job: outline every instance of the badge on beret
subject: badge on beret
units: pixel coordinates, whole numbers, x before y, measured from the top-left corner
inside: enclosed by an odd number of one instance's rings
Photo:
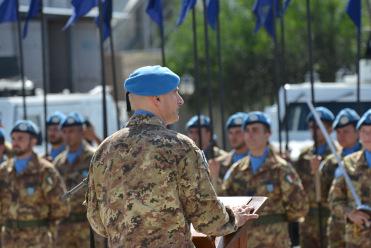
[[[61,120],[56,116],[52,118],[51,122],[53,123],[57,123]]]
[[[23,131],[27,131],[28,130],[28,126],[24,123],[21,123],[18,127],[19,130]]]
[[[235,122],[235,125],[242,125],[243,123],[243,119],[241,118],[236,118],[234,122]]]
[[[271,191],[272,193],[274,189],[274,185],[272,184],[267,184],[266,187],[267,191],[271,193]]]
[[[343,116],[340,120],[340,123],[343,125],[347,124],[349,122],[349,118],[347,116]]]
[[[83,170],[81,174],[83,177],[87,177],[88,175],[88,170]]]
[[[254,114],[249,116],[250,121],[257,121],[258,120],[258,116]]]
[[[69,124],[73,124],[75,122],[74,118],[70,117],[67,119],[67,123]]]
[[[32,196],[34,194],[35,190],[33,187],[27,187],[26,192],[27,190],[27,195],[30,196]]]

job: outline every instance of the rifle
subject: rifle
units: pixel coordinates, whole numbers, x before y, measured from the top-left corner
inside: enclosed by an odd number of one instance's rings
[[[69,199],[72,195],[82,189],[83,187],[88,185],[88,177],[84,178],[81,182],[71,189],[64,194],[63,193],[62,200],[64,200]]]

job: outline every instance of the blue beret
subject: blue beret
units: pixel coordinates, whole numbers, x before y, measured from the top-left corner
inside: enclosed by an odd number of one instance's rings
[[[316,107],[315,109],[317,113],[322,121],[330,122],[332,123],[334,121],[335,117],[334,115],[328,108],[324,107],[320,106],[322,107]],[[315,121],[313,114],[311,112],[307,115],[306,119],[308,123],[309,122]]]
[[[271,121],[268,116],[264,113],[259,111],[255,111],[248,114],[247,115],[242,126],[243,129],[245,129],[247,125],[253,124],[256,123],[260,123],[266,125],[269,129],[271,126]]]
[[[48,118],[46,124],[47,126],[52,125],[58,125],[60,124],[63,119],[64,121],[65,115],[61,112],[57,111],[55,112],[51,115]]]
[[[367,125],[371,125],[371,109],[370,109],[364,113],[361,118],[358,122],[356,127],[358,128],[356,129],[360,129],[362,127],[360,126]]]
[[[124,82],[124,87],[127,92],[143,96],[156,96],[165,94],[177,88],[180,82],[180,77],[166,67],[162,67],[158,65],[154,66],[148,66],[139,68],[129,75],[128,79]]]
[[[247,116],[247,113],[241,112],[237,112],[229,117],[226,123],[226,129],[228,129],[234,127],[241,127],[243,125],[244,121]]]
[[[340,128],[346,126],[350,124],[356,125],[360,118],[356,111],[352,109],[348,108],[345,108],[341,110],[336,117],[334,122],[333,123],[333,128],[335,129]]]
[[[60,128],[72,126],[82,126],[84,123],[84,119],[79,113],[75,112],[71,112],[62,120],[60,124]]]
[[[18,120],[15,125],[12,129],[11,131],[11,135],[14,132],[21,132],[28,133],[36,137],[38,137],[39,133],[39,129],[36,125],[36,124],[29,120]]]
[[[211,126],[209,117],[208,117],[204,115],[200,115],[200,121],[198,121],[198,115],[194,115],[186,124],[186,129],[202,127],[210,128]]]

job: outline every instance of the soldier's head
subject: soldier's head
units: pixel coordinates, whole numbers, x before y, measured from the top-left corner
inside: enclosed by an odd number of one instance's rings
[[[194,115],[186,124],[187,136],[191,138],[201,149],[205,150],[208,146],[211,140],[211,125],[210,118],[204,115],[200,115],[200,118],[198,118],[198,115]],[[201,132],[201,143],[200,141],[200,131]],[[199,144],[202,143],[202,148]]]
[[[39,130],[35,123],[29,120],[19,120],[12,129],[11,132],[12,145],[15,155],[19,157],[27,155],[27,156],[31,154],[33,150],[33,148],[37,143],[39,132]]]
[[[226,123],[226,126],[228,137],[229,142],[232,148],[233,149],[238,150],[243,148],[246,147],[246,144],[243,133],[242,126],[244,122],[245,118],[247,118],[247,113],[241,112],[237,112],[229,117]]]
[[[359,130],[359,134],[360,140],[363,146],[366,150],[371,151],[371,109],[370,109],[364,113],[361,118],[358,122],[357,125],[357,129]]]
[[[256,111],[248,114],[245,119],[242,127],[244,131],[244,136],[245,140],[248,145],[249,149],[253,151],[256,150],[262,150],[268,145],[271,134],[271,121],[267,115],[262,112]]]
[[[316,122],[312,113],[309,113],[306,118],[308,125],[310,131],[312,136],[313,140],[315,140],[317,144],[324,144],[326,141],[324,136],[316,123]],[[315,110],[319,117],[322,121],[329,134],[331,134],[333,129],[332,128],[332,124],[335,118],[333,114],[330,110],[325,107],[316,107]]]
[[[63,136],[62,132],[60,128],[60,123],[61,125],[62,120],[64,120],[65,116],[64,114],[58,111],[57,111],[48,117],[46,124],[47,125],[47,129],[48,141],[53,145],[59,145],[63,143]]]
[[[83,140],[83,128],[84,120],[82,116],[78,113],[74,112],[70,112],[62,121],[61,120],[60,127],[62,131],[63,137],[65,143],[70,149],[74,149],[79,147]]]
[[[179,76],[166,67],[162,67],[157,65],[158,66],[148,66],[139,68],[132,73],[125,82],[124,87],[129,97],[127,97],[127,101],[130,101],[131,108],[134,110],[142,109],[151,112],[162,119],[167,125],[175,123],[179,120],[179,108],[184,102],[182,98],[179,94],[178,87],[180,80]]]
[[[340,145],[344,148],[348,148],[352,147],[357,143],[358,139],[358,132],[356,128],[357,122],[358,122],[360,118],[358,114],[354,110],[349,108],[344,108],[346,109],[341,110],[336,117],[334,122],[333,123],[333,129],[335,129],[337,137],[337,139]]]

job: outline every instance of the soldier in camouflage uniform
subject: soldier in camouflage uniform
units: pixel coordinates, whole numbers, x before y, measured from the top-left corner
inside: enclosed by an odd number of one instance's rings
[[[38,156],[33,152],[33,148],[37,143],[38,129],[35,124],[30,121],[18,121],[11,131],[13,149],[15,153],[15,157],[4,162],[0,167],[0,222],[3,226],[1,234],[2,238],[1,244],[3,248],[9,247],[13,248],[36,247],[55,247],[54,238],[55,230],[57,221],[69,215],[69,207],[68,202],[63,202],[61,196],[65,193],[66,189],[62,179],[58,172],[50,162]]]
[[[48,140],[51,146],[51,149],[49,153],[47,159],[50,161],[54,161],[57,156],[65,150],[65,145],[63,139],[62,132],[60,129],[60,125],[61,121],[66,117],[63,113],[57,111],[48,117],[46,124],[47,126],[47,132]]]
[[[361,149],[362,147],[358,140],[358,133],[356,127],[357,123],[360,119],[358,114],[353,109],[346,108],[339,112],[334,121],[333,126],[336,132],[337,140],[341,147],[338,154],[340,157],[344,157]],[[328,247],[333,248],[333,247],[338,248],[345,247],[345,221],[343,218],[339,219],[332,213],[327,223],[327,231]],[[321,170],[321,177],[322,181],[321,186],[321,190],[324,198],[327,199],[330,188],[334,177],[340,176],[341,172],[334,154],[330,154],[323,163]]]
[[[248,155],[248,149],[247,145],[243,136],[243,131],[241,127],[245,118],[246,118],[247,114],[248,113],[238,112],[229,117],[226,123],[226,128],[228,136],[229,143],[233,150],[212,160],[209,161],[210,176],[214,179],[213,184],[218,193],[222,193],[221,187],[223,182],[223,178],[225,177],[227,172],[233,164],[244,157]]]
[[[68,190],[75,186],[88,176],[89,165],[94,152],[93,148],[86,143],[83,139],[83,117],[77,113],[72,112],[63,119],[60,125],[62,130],[67,149],[64,151],[55,159],[54,164],[64,179]],[[82,204],[85,198],[85,190],[82,190],[72,195],[70,199],[71,211],[69,217],[63,220],[59,228],[58,240],[57,241],[58,247],[64,247],[68,248],[75,247],[81,248],[85,247],[89,247],[90,240],[89,242],[90,233],[89,224],[86,217],[86,209]]]
[[[305,221],[299,224],[300,246],[303,248],[321,247],[321,242],[325,248],[327,243],[326,234],[326,225],[330,212],[328,206],[327,198],[322,194],[319,186],[322,178],[320,177],[319,168],[321,161],[324,161],[331,152],[322,133],[316,124],[312,112],[307,117],[307,122],[315,144],[308,147],[303,150],[294,166],[300,177],[309,199],[309,203],[310,207],[309,212],[305,219]],[[324,107],[317,107],[316,111],[323,122],[329,134],[332,132],[332,123],[335,117],[331,111]],[[317,189],[318,191],[316,196],[316,179],[317,181]],[[322,235],[320,235],[320,230],[322,231]],[[321,223],[321,229],[319,224],[319,223]]]
[[[178,110],[183,103],[183,99],[178,94],[179,77],[167,68],[159,66],[149,66],[140,68],[133,72],[125,82],[125,89],[129,94],[130,103],[135,112],[125,127],[108,138],[100,145],[93,158],[89,173],[89,182],[86,203],[88,211],[87,215],[90,223],[95,231],[107,237],[110,247],[194,247],[191,241],[190,224],[198,231],[210,235],[223,235],[234,231],[247,220],[258,216],[247,214],[248,208],[232,209],[224,206],[217,198],[209,178],[206,160],[202,152],[191,139],[174,131],[167,129],[166,125],[174,123],[179,119]]]
[[[333,182],[329,196],[330,206],[333,213],[340,219],[346,219],[346,233],[345,237],[346,247],[356,248],[371,247],[371,223],[370,212],[365,212],[358,210],[350,190],[347,186],[343,176],[338,176]],[[370,180],[371,176],[371,109],[369,109],[362,117],[357,124],[360,140],[363,146],[362,150],[354,153],[344,158],[344,165],[349,176],[362,203],[371,207],[371,184]]]
[[[249,145],[250,155],[232,165],[231,170],[226,177],[223,186],[224,194],[231,196],[267,196],[268,198],[258,220],[251,222],[251,228],[247,233],[248,248],[261,247],[291,247],[288,229],[288,221],[296,221],[305,216],[308,210],[308,206],[307,197],[305,193],[299,177],[291,165],[281,158],[267,145],[270,137],[270,121],[264,113],[260,112],[253,112],[248,114],[243,126],[244,133],[246,141]]]

